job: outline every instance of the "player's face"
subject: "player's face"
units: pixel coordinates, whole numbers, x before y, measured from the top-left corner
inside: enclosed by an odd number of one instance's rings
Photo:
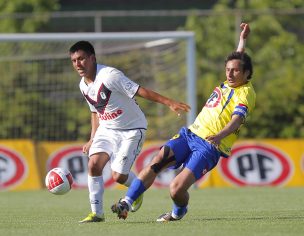
[[[235,59],[227,62],[226,67],[226,78],[229,86],[235,88],[247,83],[247,79],[248,73],[243,71],[241,64],[241,61],[237,59]]]
[[[75,52],[70,54],[71,60],[74,68],[78,73],[81,77],[83,77],[91,79],[95,76],[96,64],[96,60],[95,55],[89,55],[85,52],[83,50],[79,50]]]

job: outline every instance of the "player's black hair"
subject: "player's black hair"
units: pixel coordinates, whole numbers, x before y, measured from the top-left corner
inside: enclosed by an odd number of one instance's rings
[[[93,46],[90,42],[86,41],[79,41],[75,43],[75,44],[71,46],[69,50],[70,54],[73,53],[74,53],[79,50],[81,50],[85,52],[89,55],[95,55],[95,50]]]
[[[243,71],[249,71],[249,75],[247,77],[248,80],[250,80],[252,76],[253,72],[253,68],[250,56],[248,54],[239,52],[232,52],[232,53],[228,55],[225,61],[225,67],[227,63],[227,62],[235,59],[240,60],[241,60],[242,67]]]

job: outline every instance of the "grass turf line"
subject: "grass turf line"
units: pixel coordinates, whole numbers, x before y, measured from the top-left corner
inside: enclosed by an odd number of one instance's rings
[[[117,219],[115,215],[111,213],[110,206],[124,194],[126,190],[105,190],[104,200],[106,223],[81,224],[77,223],[90,212],[87,190],[73,190],[64,196],[55,196],[45,190],[40,191],[0,192],[0,235],[29,235],[33,236],[48,235],[105,235],[109,236],[114,235],[132,236],[141,235],[164,235],[168,236],[185,235],[206,235],[210,236],[221,235],[244,235],[248,236],[255,235],[295,236],[302,235],[304,231],[304,206],[303,202],[304,188],[266,188],[224,188],[190,189],[190,201],[188,213],[183,220],[177,222],[159,223],[154,220],[161,214],[171,210],[172,203],[167,189],[158,190],[152,189],[145,193],[144,202],[141,209],[135,213],[130,213],[125,221]]]

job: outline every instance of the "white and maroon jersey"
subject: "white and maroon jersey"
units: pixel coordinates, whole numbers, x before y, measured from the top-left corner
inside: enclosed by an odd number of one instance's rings
[[[96,76],[94,82],[89,84],[85,84],[84,78],[81,79],[79,86],[82,93],[90,107],[91,112],[97,112],[100,125],[107,128],[114,129],[127,130],[140,128],[147,129],[147,121],[144,114],[135,100],[134,97],[139,87],[139,85],[129,79],[120,71],[114,68],[103,65],[97,64]]]

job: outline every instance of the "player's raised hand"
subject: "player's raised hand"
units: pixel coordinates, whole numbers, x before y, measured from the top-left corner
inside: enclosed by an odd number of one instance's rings
[[[245,23],[242,23],[240,26],[240,27],[242,30],[240,36],[240,38],[245,39],[247,38],[250,32],[250,29],[249,24]]]
[[[240,34],[240,37],[238,46],[236,51],[239,52],[243,53],[245,51],[245,47],[246,39],[248,36],[250,32],[249,24],[245,23],[242,23],[240,26],[242,30]]]

